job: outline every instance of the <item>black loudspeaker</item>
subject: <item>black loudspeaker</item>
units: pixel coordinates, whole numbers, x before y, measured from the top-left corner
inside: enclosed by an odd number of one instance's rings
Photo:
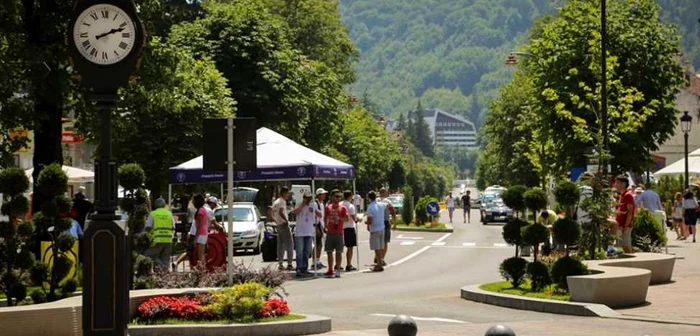
[[[228,123],[228,119],[205,119],[203,126],[203,170],[206,172],[223,172],[227,171],[228,148],[228,132],[227,127]],[[234,158],[234,169],[237,171],[253,171],[257,169],[257,161],[256,120],[253,118],[234,118],[234,146],[233,150]]]

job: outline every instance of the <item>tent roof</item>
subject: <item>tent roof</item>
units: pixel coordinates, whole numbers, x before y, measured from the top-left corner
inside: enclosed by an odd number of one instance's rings
[[[282,135],[264,127],[256,130],[257,154],[257,170],[252,172],[236,172],[235,179],[249,181],[280,180],[293,180],[317,178],[326,178],[349,179],[354,178],[354,170],[353,166],[317,152],[299,144]],[[226,172],[216,173],[203,172],[203,156],[199,156],[170,169],[170,183],[177,184],[214,182],[226,182]]]
[[[655,176],[672,175],[681,175],[685,174],[685,158],[675,162],[654,173]],[[688,170],[690,174],[700,175],[700,154],[695,156],[689,156],[688,165]]]
[[[73,167],[63,165],[62,170],[67,173],[68,179],[68,183],[78,184],[79,183],[87,183],[94,182],[94,172]],[[33,182],[32,176],[33,174],[33,168],[29,168],[31,169],[24,170],[29,179],[31,184]]]

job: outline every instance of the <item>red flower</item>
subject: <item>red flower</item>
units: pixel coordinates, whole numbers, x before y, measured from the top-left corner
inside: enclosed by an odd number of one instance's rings
[[[158,296],[150,299],[139,305],[138,310],[137,308],[139,318],[147,320],[150,320],[169,317],[174,317],[186,319],[198,319],[202,317],[199,307],[200,306],[199,302],[187,297],[180,297]]]
[[[282,299],[277,298],[273,298],[264,302],[263,306],[260,313],[261,317],[275,317],[284,316],[290,314],[290,309],[286,301]]]

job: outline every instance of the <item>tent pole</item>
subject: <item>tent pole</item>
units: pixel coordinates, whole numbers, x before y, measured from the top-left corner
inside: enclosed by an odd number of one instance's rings
[[[356,245],[355,249],[356,261],[358,270],[359,272],[360,266],[360,258],[359,237],[359,233],[360,231],[357,222],[355,222],[356,240]],[[356,182],[354,178],[352,182],[353,188],[353,199],[357,192],[356,191]],[[356,208],[356,214],[359,214],[359,208],[360,207]]]
[[[172,184],[168,184],[168,198],[167,203],[170,207],[171,212],[172,210]]]
[[[316,279],[317,275],[317,267],[316,248],[316,243],[315,245],[316,239],[316,233],[314,233],[313,241],[312,246],[312,253],[313,259],[312,259],[314,266],[314,276]],[[312,194],[315,194],[315,181],[313,177],[311,180],[311,190]]]
[[[220,185],[220,194],[219,199],[222,200],[224,199],[224,185],[222,182]]]

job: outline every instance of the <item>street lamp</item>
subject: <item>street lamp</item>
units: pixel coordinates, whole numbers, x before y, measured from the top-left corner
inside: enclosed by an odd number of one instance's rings
[[[682,131],[684,134],[684,142],[685,164],[685,189],[689,189],[689,176],[688,153],[688,139],[691,128],[692,122],[692,117],[688,113],[688,111],[684,111],[684,115],[680,117]]]

